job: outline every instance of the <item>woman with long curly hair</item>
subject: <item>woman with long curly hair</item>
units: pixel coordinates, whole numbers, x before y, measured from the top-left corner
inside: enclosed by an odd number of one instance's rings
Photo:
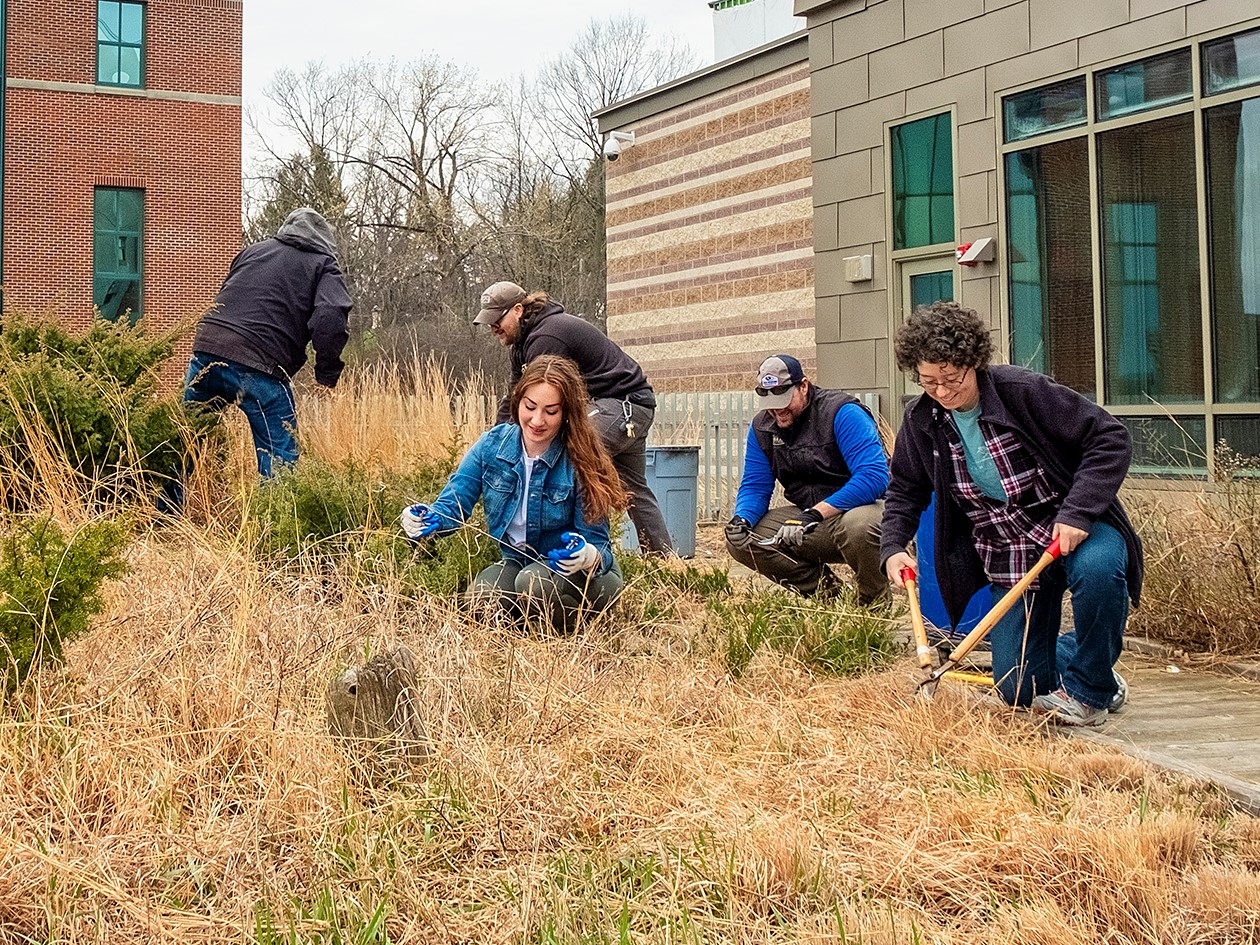
[[[896,362],[924,391],[908,404],[896,441],[882,525],[881,558],[891,583],[902,587],[901,569],[917,567],[908,550],[922,513],[935,494],[935,564],[940,588],[951,619],[957,622],[972,595],[990,581],[995,602],[1020,580],[1054,539],[1063,554],[991,631],[994,682],[1006,703],[1031,708],[1061,724],[1096,727],[1125,702],[1127,688],[1113,667],[1120,653],[1130,600],[1138,604],[1143,572],[1142,545],[1117,496],[1129,469],[1131,446],[1127,429],[1103,408],[1045,376],[1020,367],[991,364],[993,349],[988,326],[977,313],[950,300],[917,308],[895,334]],[[1059,636],[1063,596],[1070,589],[1075,632]]]
[[[628,504],[617,473],[588,417],[589,394],[574,361],[558,356],[541,356],[526,366],[510,397],[510,421],[491,428],[469,450],[432,505],[415,504],[403,510],[400,524],[410,539],[421,542],[453,532],[468,521],[478,500],[484,507],[488,533],[499,543],[502,558],[476,576],[469,594],[475,603],[499,605],[515,616],[539,619],[555,628],[572,631],[582,613],[603,612],[618,598],[624,581],[613,558],[609,538],[609,519]]]

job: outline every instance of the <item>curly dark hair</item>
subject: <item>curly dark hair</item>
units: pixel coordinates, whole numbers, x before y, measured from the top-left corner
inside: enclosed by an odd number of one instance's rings
[[[920,363],[945,364],[982,371],[989,366],[994,348],[987,326],[976,311],[952,301],[938,301],[929,305],[917,307],[896,333],[894,339],[894,352],[898,369],[913,375]]]

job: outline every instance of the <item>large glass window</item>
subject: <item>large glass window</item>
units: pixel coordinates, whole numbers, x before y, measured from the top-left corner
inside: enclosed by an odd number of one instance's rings
[[[1186,403],[1203,401],[1203,366],[1194,131],[1191,113],[1098,134],[1097,142],[1103,264],[1106,401],[1113,404]]]
[[[1084,125],[1087,120],[1086,95],[1086,79],[1080,76],[1007,97],[1003,102],[1004,135],[1008,143]]]
[[[107,188],[95,189],[93,248],[94,276],[94,304],[103,317],[112,320],[128,315],[134,323],[142,314],[142,274],[144,195],[142,190]]]
[[[1123,416],[1119,418],[1130,433],[1133,449],[1130,470],[1134,472],[1153,474],[1174,474],[1203,473],[1208,467],[1206,443],[1206,422],[1202,416],[1163,416]]]
[[[1190,99],[1193,95],[1190,50],[1182,49],[1099,73],[1096,80],[1098,118],[1103,120],[1161,107]]]
[[[1203,48],[1203,73],[1204,95],[1212,95],[1253,84],[1260,83],[1260,29],[1205,44]]]
[[[1260,97],[1205,111],[1205,150],[1207,155],[1211,290],[1214,360],[1215,400],[1221,403],[1260,402]]]
[[[136,2],[117,2],[113,0],[98,0],[97,84],[133,87],[143,87],[144,4]]]
[[[893,127],[890,137],[892,173],[894,250],[954,242],[954,186],[951,119],[947,113]]]
[[[1088,148],[1087,138],[1075,138],[1009,154],[1006,160],[1008,243],[1012,352],[1013,362],[1050,375],[1090,398],[1096,398],[1094,314]]]

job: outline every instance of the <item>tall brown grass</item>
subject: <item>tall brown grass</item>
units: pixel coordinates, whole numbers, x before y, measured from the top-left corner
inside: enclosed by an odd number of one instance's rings
[[[1132,615],[1129,629],[1188,650],[1235,656],[1260,656],[1260,474],[1260,469],[1223,447],[1216,452],[1217,481],[1187,488],[1180,494],[1140,493],[1129,499],[1130,510],[1144,543],[1145,563],[1144,605]]]
[[[366,586],[324,563],[300,559],[286,568],[255,558],[238,531],[183,522],[142,533],[130,548],[131,574],[112,588],[106,618],[0,711],[0,940],[8,942],[541,942],[1121,943],[1254,942],[1260,939],[1260,827],[1205,786],[1160,774],[1117,751],[1060,739],[1020,715],[945,689],[930,704],[914,700],[911,664],[850,681],[817,676],[789,657],[764,650],[735,681],[691,623],[644,623],[646,589],[631,586],[621,607],[570,639],[529,636],[474,622],[451,601],[406,595],[386,583]],[[369,652],[406,642],[426,671],[420,701],[432,743],[429,763],[388,784],[364,779],[326,731],[322,696],[328,679]],[[462,429],[439,382],[428,402],[392,403],[389,378],[359,379],[302,414],[304,445],[325,455],[403,463],[412,452],[446,448],[437,431]],[[393,434],[385,427],[427,411],[433,423]]]

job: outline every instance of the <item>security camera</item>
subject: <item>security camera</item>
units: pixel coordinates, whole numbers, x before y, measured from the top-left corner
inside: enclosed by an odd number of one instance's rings
[[[635,136],[633,132],[612,131],[608,134],[603,146],[603,154],[606,159],[611,162],[618,160],[623,150],[633,145],[635,141]]]

